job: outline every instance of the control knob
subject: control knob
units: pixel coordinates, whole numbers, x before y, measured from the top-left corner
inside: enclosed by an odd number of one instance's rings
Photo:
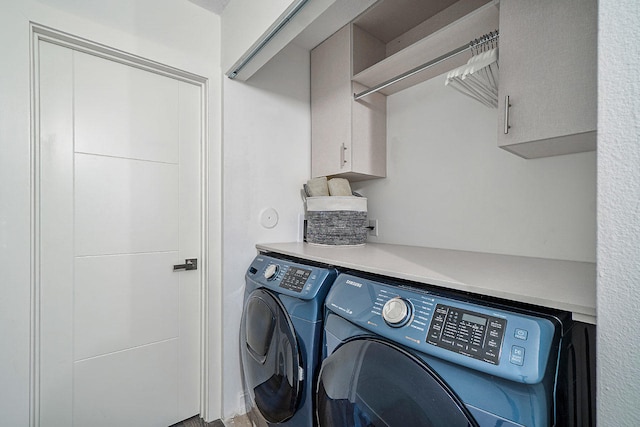
[[[382,310],[382,316],[386,323],[393,327],[400,327],[405,325],[410,320],[411,314],[411,307],[407,301],[399,297],[394,297],[385,303]]]
[[[276,277],[279,270],[279,266],[276,264],[269,264],[265,270],[263,276],[264,274],[265,279],[269,280],[273,280]]]

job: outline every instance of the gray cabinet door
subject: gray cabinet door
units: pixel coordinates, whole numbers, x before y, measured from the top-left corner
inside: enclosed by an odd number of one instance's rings
[[[498,142],[501,147],[526,158],[542,157],[594,150],[596,138],[597,18],[597,0],[502,0],[500,6],[500,60],[499,117]],[[510,108],[505,101],[505,96],[509,97]],[[509,128],[505,129],[507,119]]]
[[[312,176],[341,176],[351,180],[359,180],[386,176],[386,96],[377,93],[359,101],[353,100],[353,94],[367,88],[351,81],[352,70],[351,30],[348,24],[311,51],[311,68]]]

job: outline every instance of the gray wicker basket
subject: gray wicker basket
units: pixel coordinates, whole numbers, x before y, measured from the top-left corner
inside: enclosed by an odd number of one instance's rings
[[[362,245],[366,242],[368,221],[367,216],[367,198],[346,196],[338,197],[331,196],[327,197],[307,197],[307,211],[306,215],[307,223],[307,242],[313,244],[339,246],[347,246]]]

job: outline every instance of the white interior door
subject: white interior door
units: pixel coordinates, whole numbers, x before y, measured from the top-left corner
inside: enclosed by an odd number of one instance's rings
[[[39,420],[41,426],[167,426],[199,413],[200,369],[200,300],[201,270],[173,272],[173,264],[184,264],[186,257],[201,260],[201,90],[200,86],[112,60],[42,41],[38,42],[39,126],[39,234],[40,238],[39,377],[40,381]]]

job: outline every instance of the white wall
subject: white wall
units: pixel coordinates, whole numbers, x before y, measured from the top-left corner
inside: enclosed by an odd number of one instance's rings
[[[221,36],[221,41],[224,47],[222,53],[221,61],[222,71],[226,72],[267,30],[294,2],[294,0],[283,0],[261,1],[257,2],[252,0],[232,0],[223,11],[223,18]]]
[[[224,136],[223,265],[223,339],[223,391],[223,413],[226,418],[245,411],[237,396],[243,391],[239,358],[239,328],[243,304],[244,275],[251,261],[256,254],[255,243],[293,241],[298,238],[298,215],[304,211],[299,189],[310,175],[310,144],[309,51],[290,44],[245,83],[224,79]],[[267,208],[274,208],[279,214],[279,223],[272,229],[264,228],[260,222],[260,213]]]
[[[599,0],[599,51],[598,172],[598,292],[597,297],[598,333],[597,338],[598,426],[637,426],[640,421],[640,365],[638,356],[640,352],[637,327],[640,322],[640,213],[640,48],[640,3],[636,0]]]
[[[531,160],[522,159],[497,147],[497,110],[487,108],[444,85],[443,75],[388,97],[387,178],[353,184],[368,197],[369,217],[379,219],[379,237],[370,239],[379,242],[595,262],[596,161],[594,152]]]
[[[31,268],[30,121],[30,60],[29,20],[209,78],[210,161],[213,172],[209,184],[212,206],[219,206],[220,188],[220,64],[219,17],[187,1],[169,0],[115,0],[107,2],[80,2],[73,0],[1,0],[0,26],[2,66],[0,70],[0,183],[0,332],[2,343],[0,358],[0,425],[29,426],[29,401]],[[219,270],[214,263],[220,260],[219,212],[213,210],[211,216],[211,241],[209,245],[212,263],[211,288],[219,287]],[[218,401],[218,390],[213,390],[211,396],[213,403]],[[213,372],[220,360],[213,360]]]

